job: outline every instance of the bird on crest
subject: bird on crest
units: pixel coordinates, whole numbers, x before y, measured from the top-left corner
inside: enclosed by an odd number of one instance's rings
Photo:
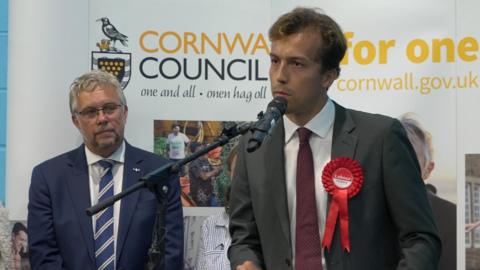
[[[117,30],[114,25],[111,24],[108,18],[104,17],[97,20],[102,22],[102,31],[105,35],[107,37],[112,41],[113,41],[113,46],[111,47],[115,50],[117,50],[115,47],[115,43],[117,40],[121,42],[123,46],[127,46],[128,37]]]

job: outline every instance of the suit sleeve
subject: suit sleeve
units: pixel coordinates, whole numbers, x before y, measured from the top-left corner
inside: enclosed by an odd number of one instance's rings
[[[30,262],[32,269],[47,269],[49,270],[62,269],[63,260],[60,253],[56,240],[53,222],[53,214],[50,193],[46,180],[42,172],[41,167],[38,166],[33,169],[29,192],[28,215],[28,239],[30,258]]]
[[[263,258],[258,230],[256,224],[250,191],[249,181],[247,173],[247,168],[245,148],[245,136],[239,146],[239,151],[237,157],[237,162],[232,183],[230,202],[230,223],[229,228],[232,241],[228,251],[228,256],[231,264],[231,268],[234,269],[239,265],[248,260],[263,268]]]
[[[423,181],[421,178],[419,165],[414,151],[403,128],[399,122],[395,119],[391,128],[384,138],[383,147],[383,167],[385,195],[387,199],[389,211],[398,231],[398,238],[401,250],[401,258],[396,269],[437,269],[437,265],[441,251],[441,244],[427,196]]]
[[[171,186],[170,192],[168,193],[167,210],[165,216],[166,233],[165,246],[165,269],[170,270],[183,269],[183,214],[180,196],[180,186],[178,177],[174,177],[170,182]]]

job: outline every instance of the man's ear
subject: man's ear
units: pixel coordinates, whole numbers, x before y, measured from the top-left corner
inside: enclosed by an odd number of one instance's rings
[[[79,128],[79,123],[78,119],[76,115],[72,114],[71,117],[72,122],[77,128],[78,130]]]
[[[338,77],[338,73],[335,69],[331,69],[324,72],[323,75],[322,87],[328,90],[333,83]]]
[[[424,175],[421,177],[425,180],[429,178],[435,166],[435,163],[433,162],[429,162],[425,168]]]
[[[128,114],[128,106],[126,105],[124,105],[125,118],[127,118]]]

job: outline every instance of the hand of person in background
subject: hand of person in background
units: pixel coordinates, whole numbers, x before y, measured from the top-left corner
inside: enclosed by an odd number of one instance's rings
[[[259,267],[251,261],[245,261],[242,265],[238,265],[236,268],[236,270],[261,270],[263,269]]]
[[[11,268],[16,270],[22,268],[22,258],[28,258],[27,249],[27,244],[28,240],[27,229],[24,224],[20,222],[16,222],[13,227],[11,237],[11,242],[12,246],[11,251],[11,258],[12,262],[11,264]]]

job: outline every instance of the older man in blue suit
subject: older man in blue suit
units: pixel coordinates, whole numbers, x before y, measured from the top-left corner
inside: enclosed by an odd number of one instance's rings
[[[147,190],[133,193],[92,217],[86,216],[85,209],[111,195],[116,194],[136,183],[143,175],[169,161],[151,153],[134,147],[127,143],[124,138],[124,129],[128,113],[126,99],[116,78],[111,74],[100,71],[91,71],[73,81],[70,92],[70,106],[73,122],[83,136],[84,143],[78,148],[48,160],[35,167],[33,171],[29,194],[28,221],[30,260],[33,269],[142,269],[147,262],[157,204],[155,196]],[[165,269],[181,270],[183,259],[183,224],[179,182],[172,178],[169,183],[170,188],[166,197]]]

